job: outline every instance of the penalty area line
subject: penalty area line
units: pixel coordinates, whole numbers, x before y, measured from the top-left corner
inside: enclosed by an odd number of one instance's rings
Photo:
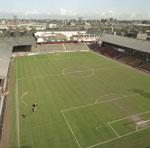
[[[112,124],[126,119],[131,118],[129,117],[139,116],[150,113],[150,110],[147,111],[135,114],[129,115],[131,116],[126,116],[126,117],[115,120],[114,120],[108,123]]]
[[[133,94],[126,95],[122,97],[114,98],[106,100],[104,100],[96,102],[96,101],[93,103],[79,106],[70,108],[67,108],[62,110],[63,112],[67,112],[73,110],[75,110],[88,107],[100,104],[111,102],[123,99],[123,98],[127,98],[133,96],[137,96],[138,94],[137,93],[133,93]]]
[[[116,140],[118,140],[124,137],[131,135],[135,133],[137,133],[141,131],[143,131],[149,128],[150,128],[150,126],[142,129],[140,129],[136,131],[130,132],[121,136],[113,138],[109,140],[107,140],[103,142],[98,143],[94,145],[89,146],[86,148],[91,148],[102,145],[103,144],[104,144],[115,141]]]
[[[79,148],[82,148],[73,130],[67,119],[67,117],[65,116],[63,111],[60,111],[69,129],[75,140]]]
[[[109,123],[107,123],[108,125],[113,131],[117,136],[117,137],[121,137],[120,136],[116,130],[112,127],[111,123],[107,122]]]

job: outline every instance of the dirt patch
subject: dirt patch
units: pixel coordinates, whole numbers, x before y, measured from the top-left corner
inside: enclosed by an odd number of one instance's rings
[[[146,122],[146,120],[144,120],[139,116],[133,116],[129,119],[133,121],[131,122],[135,122],[134,123],[137,127],[138,122],[139,124],[139,126],[138,124],[139,128],[145,128],[149,126],[150,126],[150,122]],[[148,120],[147,119],[147,121],[148,121]],[[141,123],[142,124],[140,124],[140,123]]]
[[[139,89],[136,89],[132,90],[132,91],[144,97],[145,98],[150,99],[150,91],[147,91]]]
[[[134,115],[136,116],[131,116],[127,119],[129,119],[129,122],[125,124],[127,125],[131,124],[135,126],[135,130],[136,128],[138,123],[139,123],[138,127],[139,129],[144,128],[146,128],[150,126],[150,122],[146,122],[146,120],[145,120],[139,115]],[[140,125],[140,123],[141,123],[141,124]]]
[[[133,122],[136,126],[137,122],[142,122],[143,121],[141,117],[136,115],[137,116],[132,116],[129,118],[131,122]]]
[[[115,94],[111,93],[113,94],[108,94],[100,97],[96,99],[95,103],[99,103],[99,102],[108,100],[119,99],[126,97],[124,94]]]

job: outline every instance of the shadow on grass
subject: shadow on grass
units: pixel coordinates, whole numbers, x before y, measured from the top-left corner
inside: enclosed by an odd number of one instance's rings
[[[138,94],[144,97],[145,98],[150,99],[150,92],[145,91],[140,89],[136,89],[132,90],[133,92]]]

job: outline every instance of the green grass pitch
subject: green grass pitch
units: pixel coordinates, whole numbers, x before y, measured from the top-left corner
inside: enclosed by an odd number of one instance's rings
[[[11,122],[10,143],[10,147],[31,148],[112,148],[146,148],[150,147],[150,129],[148,123],[140,126],[136,132],[136,124],[140,122],[150,120],[150,77],[138,71],[96,54],[92,52],[77,52],[75,53],[66,53],[56,54],[40,55],[21,57],[17,57],[14,61],[14,84],[13,93],[11,101]],[[38,112],[32,112],[32,103],[38,103]],[[26,117],[21,116],[26,113]]]

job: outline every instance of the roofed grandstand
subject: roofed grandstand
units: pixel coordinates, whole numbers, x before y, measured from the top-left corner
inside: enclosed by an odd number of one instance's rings
[[[148,41],[140,40],[127,37],[126,37],[115,35],[106,34],[102,36],[102,41],[108,43],[115,45],[117,45],[121,47],[125,47],[131,49],[136,50],[141,52],[150,53],[150,42]]]
[[[94,44],[89,46],[91,49],[99,53],[108,57],[112,58],[136,68],[141,69],[145,71],[150,71],[150,42],[136,39],[129,38],[115,35],[106,34],[101,37],[102,43],[100,44]]]
[[[12,54],[13,48],[19,46],[23,46],[34,45],[35,43],[35,39],[32,37],[22,37],[10,38],[12,37],[6,38],[7,37],[3,38],[0,38],[0,68],[1,66],[0,71],[0,78],[5,78],[7,76],[7,72],[10,58]]]

